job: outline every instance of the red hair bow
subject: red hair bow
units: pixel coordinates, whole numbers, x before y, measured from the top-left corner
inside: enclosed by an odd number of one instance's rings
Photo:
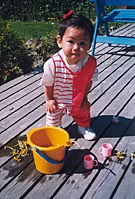
[[[71,15],[72,15],[74,11],[73,10],[69,10],[69,12],[64,15],[63,18],[65,19]]]

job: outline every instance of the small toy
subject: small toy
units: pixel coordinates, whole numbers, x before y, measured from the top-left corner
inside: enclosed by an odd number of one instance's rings
[[[117,116],[113,116],[112,121],[113,123],[117,124],[121,121],[119,121],[119,117]]]

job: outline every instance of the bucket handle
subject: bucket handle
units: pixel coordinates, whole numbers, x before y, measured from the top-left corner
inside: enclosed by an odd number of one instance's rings
[[[60,161],[55,161],[44,155],[38,148],[34,147],[37,153],[44,159],[50,163],[55,164],[57,164],[64,163],[67,158],[67,153],[68,149],[66,147],[66,151],[64,159]]]

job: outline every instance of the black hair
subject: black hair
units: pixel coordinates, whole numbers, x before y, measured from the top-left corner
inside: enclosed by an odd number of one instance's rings
[[[68,16],[68,12],[63,16],[66,16],[61,22],[59,26],[59,34],[61,38],[62,38],[65,32],[68,27],[75,27],[79,29],[84,29],[88,35],[90,39],[91,44],[92,43],[94,30],[93,24],[91,22],[88,18],[81,14],[75,15],[72,13]],[[67,13],[67,17],[66,15]]]

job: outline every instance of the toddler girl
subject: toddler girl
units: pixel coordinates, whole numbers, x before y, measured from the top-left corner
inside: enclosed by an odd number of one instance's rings
[[[88,140],[92,140],[96,138],[96,134],[90,127],[90,104],[87,99],[87,96],[92,84],[92,80],[96,67],[96,62],[95,58],[87,54],[87,51],[90,49],[93,37],[93,26],[89,19],[82,15],[74,15],[73,11],[71,10],[64,15],[63,20],[60,24],[59,29],[59,34],[56,39],[58,46],[61,50],[52,56],[44,65],[44,71],[41,83],[44,89],[45,96],[46,102],[46,109],[47,113],[46,118],[46,126],[60,126],[63,113],[65,113],[73,117],[78,126],[78,131],[84,138]]]

